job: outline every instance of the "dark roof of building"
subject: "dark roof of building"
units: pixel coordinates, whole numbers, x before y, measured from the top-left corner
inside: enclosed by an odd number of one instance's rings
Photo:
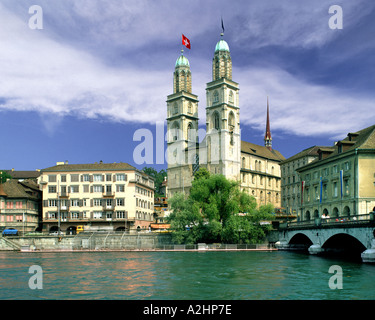
[[[11,198],[17,198],[37,200],[40,192],[38,185],[34,181],[30,180],[20,181],[13,179],[11,179],[6,182],[0,185],[0,196]]]
[[[249,142],[243,141],[241,141],[241,152],[245,153],[250,154],[264,158],[273,160],[277,161],[281,161],[285,160],[285,157],[278,151],[274,149],[270,149],[264,146],[257,145]]]
[[[324,147],[318,146],[312,146],[288,158],[280,163],[282,164],[299,159],[305,157],[309,156],[314,157],[318,157],[318,150]]]
[[[356,149],[361,150],[367,149],[371,149],[375,150],[375,125],[371,125],[373,126],[368,127],[357,132],[352,133],[348,133],[347,137],[342,140],[338,141],[333,147],[320,147],[320,151],[326,151],[331,152],[325,158],[321,159],[317,158],[309,164],[303,167],[304,168],[308,167],[315,164],[320,161],[332,158],[340,154],[345,154]],[[341,145],[345,145],[345,149],[338,147]]]
[[[60,172],[67,171],[65,172],[78,171],[108,171],[133,170],[137,170],[136,168],[126,163],[106,163],[98,162],[100,163],[86,164],[61,164],[43,169],[41,170],[42,174],[44,172]]]
[[[22,170],[24,171],[13,170],[13,169],[11,170],[1,170],[3,171],[10,175],[13,179],[20,179],[18,180],[25,179],[36,179],[41,175],[40,171],[34,170],[36,171],[28,171]]]
[[[348,133],[348,134],[346,138],[341,141],[343,142],[352,141],[356,142],[346,151],[349,151],[357,148],[360,149],[375,149],[375,125],[371,126],[354,133]],[[335,153],[337,152],[337,148],[336,147]]]

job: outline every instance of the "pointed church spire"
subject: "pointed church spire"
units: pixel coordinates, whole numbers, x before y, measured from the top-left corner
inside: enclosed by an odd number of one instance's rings
[[[270,150],[272,150],[272,140],[270,126],[269,109],[269,100],[267,95],[267,114],[266,129],[265,138],[264,136],[265,146]]]

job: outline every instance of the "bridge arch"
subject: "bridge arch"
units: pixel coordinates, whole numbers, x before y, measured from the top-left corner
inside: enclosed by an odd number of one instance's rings
[[[340,254],[346,253],[344,255],[360,258],[360,254],[366,250],[366,244],[356,237],[347,233],[336,233],[330,237],[323,243],[322,247],[327,253]]]
[[[293,235],[289,241],[289,243],[290,247],[294,249],[307,250],[313,243],[309,236],[308,236],[304,233],[301,232],[294,235]]]
[[[328,248],[333,246],[334,245],[338,247],[348,246],[352,247],[353,246],[361,246],[362,251],[366,249],[366,244],[356,237],[347,233],[341,232],[343,233],[337,233],[328,238],[323,244],[322,247]]]

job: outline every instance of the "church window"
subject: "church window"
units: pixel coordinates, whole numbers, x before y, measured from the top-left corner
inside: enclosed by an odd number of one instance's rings
[[[233,130],[234,126],[234,116],[233,112],[230,112],[229,117],[229,126],[230,128],[228,129]]]
[[[194,140],[193,137],[193,127],[192,123],[189,123],[187,129],[187,136],[189,141],[193,141]]]
[[[177,141],[179,137],[179,124],[176,122],[175,122],[172,127],[172,135],[173,139],[171,140],[176,141]]]
[[[216,90],[213,94],[213,103],[215,104],[219,102],[219,94]]]
[[[242,160],[242,168],[245,168],[245,157],[243,157]]]
[[[219,65],[219,61],[220,60],[216,59],[215,64],[215,80],[219,79],[220,78],[219,76],[219,72],[220,68]]]
[[[218,130],[220,129],[220,125],[219,114],[216,112],[215,111],[214,118],[214,129]]]
[[[177,114],[178,112],[178,108],[177,104],[174,104],[173,111],[174,114]]]
[[[192,104],[193,103],[189,102],[188,107],[188,113],[191,114],[192,114]]]
[[[229,103],[233,103],[234,101],[233,95],[233,91],[230,91],[229,94]]]

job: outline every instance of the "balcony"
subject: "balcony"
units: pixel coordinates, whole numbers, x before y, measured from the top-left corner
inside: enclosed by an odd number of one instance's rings
[[[62,192],[61,192],[59,196],[61,198],[69,198],[69,192],[64,192],[66,191]]]
[[[114,203],[110,205],[106,204],[105,204],[102,206],[103,210],[104,211],[111,211],[115,210],[115,205]]]
[[[115,196],[115,192],[111,191],[105,191],[107,192],[103,192],[102,196],[104,197],[102,198],[114,198]]]

